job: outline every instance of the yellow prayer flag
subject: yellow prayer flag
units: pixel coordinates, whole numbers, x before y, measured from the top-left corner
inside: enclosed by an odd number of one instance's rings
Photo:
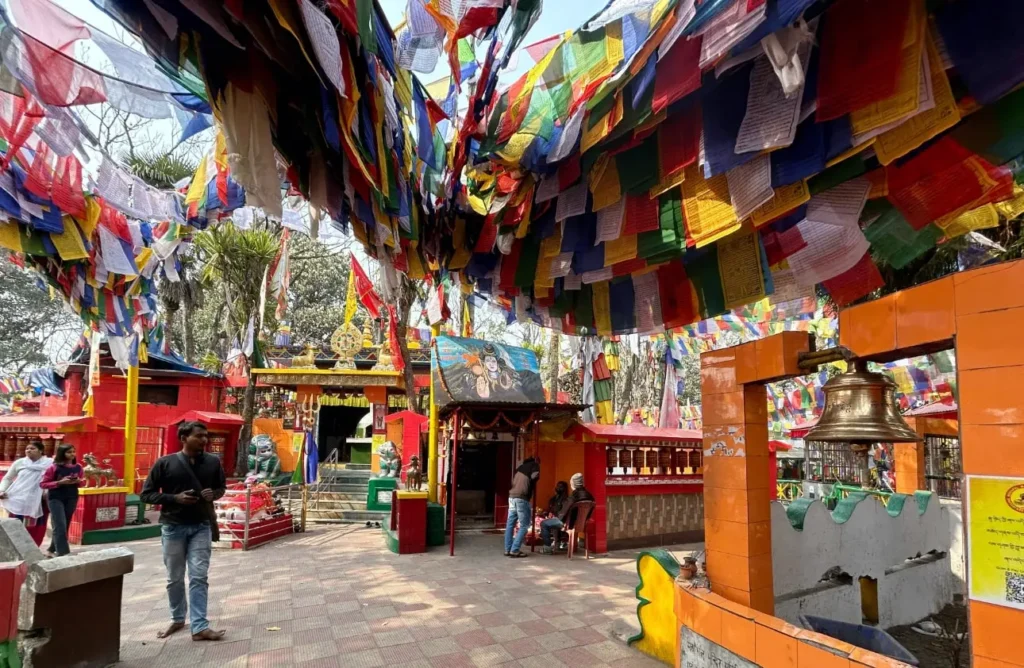
[[[186,207],[193,202],[199,201],[205,197],[207,187],[208,179],[207,175],[208,171],[207,162],[208,164],[208,156],[200,160],[199,164],[196,169],[189,188],[186,194],[184,203]]]
[[[413,242],[409,246],[407,253],[409,269],[407,273],[410,279],[417,280],[421,280],[425,278],[425,273],[417,245]]]
[[[940,226],[948,240],[975,230],[995,227],[999,225],[999,215],[994,204],[987,204],[961,214],[951,220],[944,220]]]
[[[996,209],[1002,216],[1008,220],[1012,220],[1024,213],[1024,188],[1014,183],[1013,190],[1013,196],[1011,199],[1001,202],[995,204]]]
[[[0,222],[0,246],[9,250],[17,252],[23,252],[23,247],[21,241],[19,226],[16,222],[6,221]]]
[[[774,198],[754,211],[751,215],[751,220],[756,228],[763,225],[809,201],[810,195],[806,180],[775,189],[775,194]]]
[[[608,124],[610,120],[611,112],[607,113],[592,126],[590,124],[590,116],[591,112],[588,111],[582,121],[582,135],[580,153],[584,153],[603,139],[610,131]]]
[[[362,221],[354,217],[350,219],[354,236],[365,246],[370,246],[365,225]]]
[[[637,235],[633,234],[631,235],[624,235],[614,240],[605,242],[605,266],[611,266],[619,263],[637,258]]]
[[[706,180],[697,164],[685,169],[685,179],[682,183],[683,205],[689,237],[693,240],[698,248],[709,244],[739,229],[740,225],[731,202],[726,175],[721,174]]]
[[[350,272],[348,277],[346,295],[344,318],[343,322],[346,326],[351,322],[357,310],[357,300],[354,271],[352,269],[350,263]]]
[[[531,183],[528,187],[522,187],[517,198],[518,202],[517,206],[521,203],[524,208],[522,217],[515,233],[515,238],[520,239],[525,238],[530,227],[532,210],[534,193],[534,187]]]
[[[553,288],[555,283],[555,278],[551,275],[552,263],[552,259],[541,254],[538,260],[535,275],[535,286],[547,288]]]
[[[852,112],[850,116],[853,135],[856,136],[898,121],[912,113],[919,108],[922,70],[922,54],[924,46],[924,37],[927,25],[924,0],[912,0],[905,31],[896,91],[892,96]]]
[[[610,336],[612,333],[609,282],[605,281],[600,281],[592,285],[592,298],[595,326],[599,336]]]
[[[296,3],[282,0],[268,0],[275,17],[280,25],[293,35],[298,44],[303,55],[315,73],[320,71],[316,61],[312,58],[306,49],[305,32],[302,21],[295,13]],[[326,86],[328,82],[322,82]]]
[[[412,76],[411,71],[401,68],[397,68],[397,76],[394,82],[394,87],[396,95],[401,103],[403,109],[412,109]],[[447,87],[445,91],[442,95],[441,100],[445,97],[447,91]],[[426,91],[430,96],[430,90]]]
[[[680,185],[685,179],[685,170],[680,170],[672,174],[667,175],[661,174],[659,167],[659,172],[661,179],[658,185],[651,188],[648,195],[652,199],[669,190]]]
[[[764,279],[761,263],[760,247],[755,229],[750,229],[742,233],[733,235],[718,244],[718,262],[726,308],[736,308],[761,299],[765,293]]]
[[[591,178],[589,186],[593,196],[592,211],[596,212],[618,202],[622,197],[617,165],[615,158],[606,154],[602,154],[597,163],[603,162],[600,173],[595,177],[595,173],[598,169],[597,164],[591,174]]]
[[[956,125],[961,120],[961,113],[954,98],[948,78],[942,66],[941,57],[936,46],[934,37],[929,30],[926,36],[926,45],[929,64],[929,70],[935,103],[934,108],[915,115],[900,125],[878,136],[876,140],[874,150],[881,164],[887,165],[920,146],[939,134]]]
[[[605,56],[607,64],[613,69],[623,60],[624,56],[623,36],[622,23],[623,19],[619,19],[606,26],[605,35],[605,44],[606,52]]]
[[[86,206],[86,215],[84,219],[75,218],[81,230],[85,239],[90,240],[94,233],[100,217],[102,210],[100,206],[93,197],[87,195],[85,198]]]
[[[545,238],[541,242],[540,253],[540,257],[546,259],[550,259],[559,255],[561,251],[560,249],[562,237],[560,225],[555,225],[555,233]]]
[[[59,234],[50,233],[50,237],[62,260],[67,261],[82,259],[89,257],[79,233],[77,224],[72,215],[63,215],[64,232]]]

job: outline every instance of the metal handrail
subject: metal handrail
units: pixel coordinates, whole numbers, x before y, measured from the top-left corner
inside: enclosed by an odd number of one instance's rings
[[[319,501],[323,491],[324,486],[329,484],[330,476],[318,475],[318,479],[314,482],[308,485],[309,508],[314,509],[318,508]],[[334,469],[339,463],[339,450],[335,447],[323,462],[322,461],[317,469]]]

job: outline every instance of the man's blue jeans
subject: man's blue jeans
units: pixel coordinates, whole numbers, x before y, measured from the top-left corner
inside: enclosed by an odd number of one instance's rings
[[[531,507],[527,500],[514,498],[510,498],[508,515],[505,534],[505,553],[519,552],[531,522]],[[515,533],[517,519],[519,524],[519,530]]]
[[[162,547],[164,562],[167,573],[167,589],[172,622],[184,623],[186,612],[190,609],[190,626],[192,635],[210,628],[207,618],[208,588],[208,573],[212,548],[212,537],[209,523],[205,522],[199,524],[183,525],[162,524]],[[184,583],[187,564],[189,578],[188,597],[187,601]]]
[[[541,540],[543,545],[550,547],[552,543],[550,539],[552,529],[554,530],[556,538],[564,523],[559,518],[550,518],[541,521],[540,526]]]

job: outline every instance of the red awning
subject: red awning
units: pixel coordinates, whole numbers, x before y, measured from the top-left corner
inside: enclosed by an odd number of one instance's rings
[[[784,452],[788,451],[792,449],[792,445],[783,441],[777,440],[770,440],[768,444],[770,452]]]
[[[179,417],[174,423],[175,424],[185,421],[199,421],[208,425],[231,426],[241,426],[245,420],[239,415],[226,413],[207,411],[192,410]]]
[[[658,441],[666,443],[699,443],[703,441],[702,431],[665,428],[654,428],[636,425],[615,425],[576,423],[565,432],[565,436],[580,437],[586,437],[596,441],[613,442],[638,441]]]
[[[958,419],[958,404],[950,399],[950,403],[942,402],[937,402],[911,409],[903,413],[903,417],[928,417],[944,419]]]
[[[87,416],[41,416],[35,413],[29,414],[11,414],[4,416],[0,416],[0,430],[9,431],[16,429],[25,429],[37,431],[46,430],[57,432],[67,432],[90,431],[95,429],[96,425],[95,419]]]

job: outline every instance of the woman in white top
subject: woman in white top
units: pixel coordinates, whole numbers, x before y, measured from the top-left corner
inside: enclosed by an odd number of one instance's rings
[[[43,447],[41,441],[33,440],[26,446],[25,457],[15,460],[0,482],[0,502],[13,519],[21,520],[36,543],[40,545],[45,537],[48,515],[48,509],[44,500],[40,483],[44,473],[54,461],[50,458],[43,456]]]

